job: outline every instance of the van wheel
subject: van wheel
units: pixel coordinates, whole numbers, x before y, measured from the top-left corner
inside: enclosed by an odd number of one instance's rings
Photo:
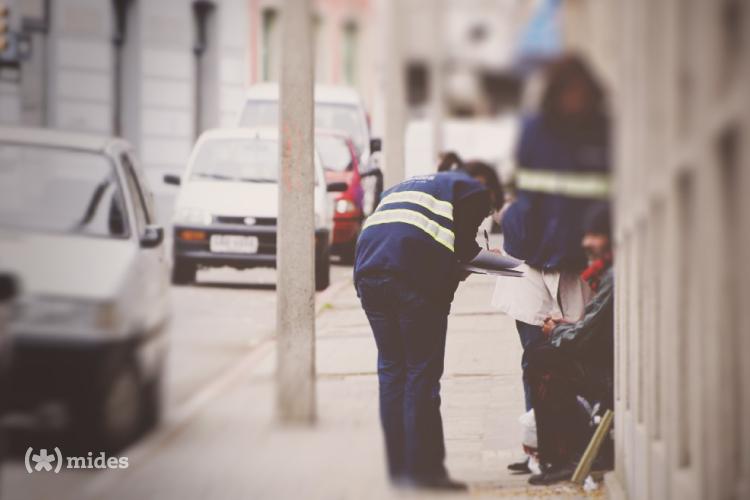
[[[326,289],[330,283],[330,269],[331,265],[330,260],[330,250],[328,246],[324,250],[316,254],[315,271],[315,287],[316,291],[321,291]]]
[[[186,285],[194,283],[196,279],[197,265],[193,263],[184,261],[180,259],[175,259],[172,271],[172,283],[176,285]]]

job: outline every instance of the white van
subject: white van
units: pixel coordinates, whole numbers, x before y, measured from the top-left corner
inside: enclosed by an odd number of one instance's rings
[[[348,86],[316,85],[314,90],[315,94],[315,128],[339,132],[351,139],[359,158],[359,166],[364,192],[363,211],[365,216],[370,214],[377,205],[383,186],[382,174],[375,161],[371,161],[372,157],[381,150],[381,140],[371,138],[368,117],[362,100],[356,90]],[[246,99],[238,121],[239,127],[278,127],[279,115],[279,89],[277,83],[264,83],[251,86],[246,95]]]
[[[333,130],[344,132],[352,141],[358,153],[361,165],[366,166],[372,151],[367,113],[360,97],[354,88],[345,86],[315,85],[315,128]],[[265,83],[251,86],[246,95],[246,100],[240,116],[238,125],[242,127],[277,127],[279,114],[278,104],[279,98],[279,89],[277,83]]]

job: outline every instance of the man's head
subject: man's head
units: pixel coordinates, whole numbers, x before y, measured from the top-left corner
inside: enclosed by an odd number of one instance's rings
[[[484,185],[490,193],[492,209],[497,210],[501,207],[504,201],[504,196],[502,186],[500,183],[495,169],[486,163],[479,161],[468,161],[463,164],[461,168],[469,175]]]
[[[595,205],[587,212],[584,224],[584,233],[582,244],[584,250],[590,263],[600,259],[610,258],[612,253],[611,240],[611,227],[610,212],[608,203],[600,203]]]

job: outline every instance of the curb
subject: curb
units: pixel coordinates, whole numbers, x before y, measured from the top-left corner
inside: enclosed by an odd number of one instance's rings
[[[224,371],[216,380],[204,387],[188,401],[166,416],[161,426],[144,442],[135,444],[130,450],[124,450],[134,469],[147,463],[150,457],[158,453],[159,448],[167,444],[188,425],[198,413],[230,386],[242,378],[247,370],[270,353],[275,344],[275,335],[271,333],[241,359]],[[116,484],[126,479],[130,474],[106,475],[96,479],[86,485],[81,492],[80,499],[102,499],[107,497],[107,492]],[[352,278],[348,277],[334,283],[325,290],[315,295],[315,317],[320,316],[337,295],[352,283]]]
[[[160,448],[168,444],[191,423],[195,416],[228,388],[243,378],[248,370],[260,360],[270,353],[275,343],[275,338],[271,336],[262,341],[244,357],[236,363],[229,367],[216,379],[211,383],[204,387],[187,402],[181,405],[172,412],[166,415],[162,423],[148,439],[120,452],[120,454],[129,458],[131,466],[124,474],[114,475],[110,474],[95,478],[84,486],[80,492],[79,499],[105,499],[113,486],[128,479],[132,470],[146,466],[150,458],[157,454]]]

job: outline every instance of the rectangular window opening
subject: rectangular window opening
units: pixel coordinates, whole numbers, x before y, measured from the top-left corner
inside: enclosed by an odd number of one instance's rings
[[[731,476],[735,481],[739,481],[742,473],[743,455],[743,431],[742,410],[745,397],[742,390],[743,382],[739,376],[742,371],[742,363],[746,361],[742,359],[742,328],[738,320],[741,314],[740,307],[741,281],[736,268],[736,263],[741,262],[739,230],[742,217],[740,205],[741,189],[739,176],[740,162],[740,128],[735,126],[730,126],[718,137],[717,148],[721,180],[721,219],[725,241],[723,243],[724,253],[721,289],[727,291],[723,301],[723,332],[726,337],[721,361],[730,391],[728,400],[731,410],[729,414],[730,419],[728,432],[735,437],[729,444],[728,466],[732,468]]]
[[[684,173],[678,180],[677,190],[678,212],[678,229],[679,241],[676,249],[678,266],[678,311],[690,311],[693,305],[692,296],[692,289],[694,285],[692,277],[693,253],[693,241],[692,234],[695,217],[694,203],[695,195],[694,179],[691,173]],[[681,379],[677,381],[678,411],[677,417],[678,431],[678,467],[688,468],[692,464],[691,447],[691,433],[692,429],[690,395],[691,391],[691,385],[688,380]],[[692,339],[690,323],[687,314],[679,314],[677,320],[677,347],[678,377],[687,377],[692,372],[691,361],[691,343]]]

